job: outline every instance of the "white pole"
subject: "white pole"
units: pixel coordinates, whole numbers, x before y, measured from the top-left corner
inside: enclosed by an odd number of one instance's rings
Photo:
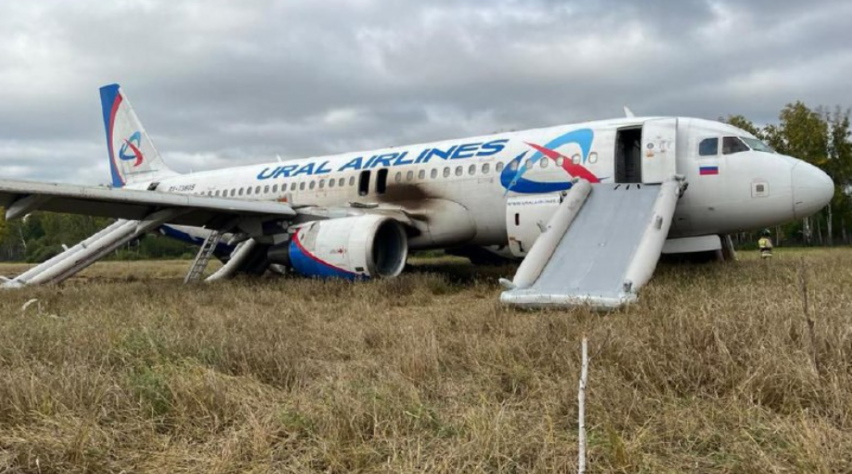
[[[588,342],[585,335],[582,340],[582,359],[581,374],[578,393],[578,440],[579,444],[578,461],[578,474],[584,474],[586,466],[586,439],[584,414],[585,404],[585,392],[587,380],[589,360],[588,359]]]

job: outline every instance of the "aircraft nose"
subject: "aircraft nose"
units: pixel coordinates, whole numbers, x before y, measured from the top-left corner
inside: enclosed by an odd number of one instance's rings
[[[800,161],[792,167],[793,207],[795,218],[802,218],[813,214],[825,207],[831,200],[835,190],[833,181],[827,174],[817,167],[802,161]]]

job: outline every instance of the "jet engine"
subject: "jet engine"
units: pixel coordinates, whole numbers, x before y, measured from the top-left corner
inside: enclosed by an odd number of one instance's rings
[[[316,221],[300,226],[293,236],[288,248],[289,265],[300,274],[311,277],[356,279],[369,278],[388,278],[398,276],[404,268],[408,252],[407,232],[399,222],[389,217],[376,215],[363,215],[359,216]]]

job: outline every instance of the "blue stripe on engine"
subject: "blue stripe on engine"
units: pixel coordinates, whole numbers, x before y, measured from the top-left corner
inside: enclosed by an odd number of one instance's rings
[[[323,278],[341,278],[354,281],[366,278],[366,276],[344,270],[333,266],[323,262],[308,253],[298,242],[298,237],[296,236],[290,245],[289,250],[290,261],[294,269],[301,274],[305,276]]]

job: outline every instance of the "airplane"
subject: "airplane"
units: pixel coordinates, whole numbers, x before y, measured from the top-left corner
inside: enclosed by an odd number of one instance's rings
[[[100,89],[107,143],[111,185],[107,187],[0,180],[0,203],[10,220],[38,210],[118,218],[115,224],[51,260],[2,284],[5,288],[62,281],[129,240],[152,230],[202,246],[186,280],[197,280],[211,258],[219,257],[227,264],[210,279],[226,278],[238,273],[293,272],[306,277],[360,279],[397,277],[403,270],[410,250],[447,249],[461,254],[510,256],[522,259],[535,252],[534,277],[542,277],[546,267],[549,281],[563,282],[576,294],[589,280],[617,281],[620,299],[609,307],[629,302],[653,272],[661,253],[717,251],[725,246],[725,234],[772,226],[810,215],[825,207],[834,193],[833,181],[820,169],[801,160],[778,153],[750,133],[725,123],[686,117],[627,117],[453,140],[183,174],[168,168],[119,85],[111,84]],[[582,295],[573,299],[536,295],[534,307],[590,300]],[[550,232],[550,249],[535,251],[537,240]],[[557,216],[565,214],[577,221],[552,229]],[[640,268],[638,281],[626,281],[627,268]],[[518,286],[504,280],[509,292]]]

